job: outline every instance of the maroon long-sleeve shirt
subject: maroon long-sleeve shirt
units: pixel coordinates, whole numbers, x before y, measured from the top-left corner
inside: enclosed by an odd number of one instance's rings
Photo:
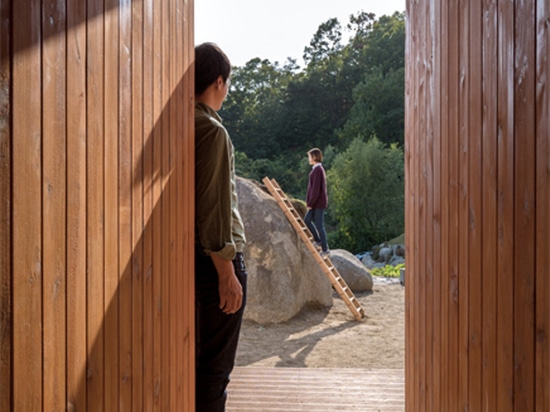
[[[326,176],[325,171],[321,163],[316,163],[313,167],[309,175],[308,186],[306,196],[306,206],[313,209],[326,209],[328,205],[328,199],[326,183]]]

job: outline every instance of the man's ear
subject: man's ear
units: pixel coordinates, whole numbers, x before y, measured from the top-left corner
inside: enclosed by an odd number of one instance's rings
[[[221,74],[216,80],[216,85],[218,89],[223,88],[225,84],[225,83]]]

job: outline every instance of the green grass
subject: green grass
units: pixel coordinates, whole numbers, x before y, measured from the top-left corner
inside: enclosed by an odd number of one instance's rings
[[[405,243],[405,235],[404,233],[399,236],[387,242],[390,245],[400,244],[404,245]]]

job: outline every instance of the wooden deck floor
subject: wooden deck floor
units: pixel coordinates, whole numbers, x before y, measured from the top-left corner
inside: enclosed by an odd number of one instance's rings
[[[273,411],[288,412],[301,411],[330,412],[361,411],[404,412],[404,369],[381,370],[359,369],[280,368],[237,367],[232,374],[232,379],[228,389],[227,412],[269,412]]]

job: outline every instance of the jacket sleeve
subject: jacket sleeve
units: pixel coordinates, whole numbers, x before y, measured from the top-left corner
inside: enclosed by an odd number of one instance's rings
[[[228,260],[234,259],[236,252],[236,248],[232,233],[232,214],[231,172],[232,146],[224,127],[220,125],[210,131],[205,138],[197,141],[195,158],[196,164],[195,188],[196,202],[196,232],[200,248],[207,254],[214,253]]]

